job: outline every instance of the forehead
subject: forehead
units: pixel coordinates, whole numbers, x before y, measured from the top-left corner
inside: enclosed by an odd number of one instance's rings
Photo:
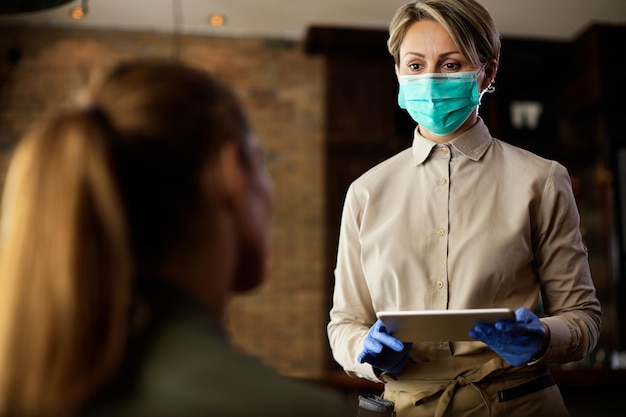
[[[408,54],[415,54],[427,56],[438,55],[443,53],[460,52],[449,33],[437,22],[430,20],[421,20],[412,24],[408,29],[400,45],[400,58]]]

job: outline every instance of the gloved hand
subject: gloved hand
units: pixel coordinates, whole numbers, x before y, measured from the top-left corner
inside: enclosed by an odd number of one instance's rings
[[[362,363],[366,362],[370,364],[374,367],[388,373],[397,373],[402,371],[408,359],[409,352],[413,343],[404,343],[398,339],[390,335],[381,321],[379,319],[370,329],[367,336],[364,340],[364,348],[357,358],[358,362]]]
[[[537,354],[541,351],[546,330],[536,315],[526,308],[520,308],[516,310],[516,322],[508,321],[499,321],[493,324],[478,323],[470,332],[470,336],[485,343],[507,362],[515,367],[529,362],[535,358]]]

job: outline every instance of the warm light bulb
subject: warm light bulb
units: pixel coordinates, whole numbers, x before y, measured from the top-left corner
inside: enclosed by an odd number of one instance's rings
[[[86,13],[85,9],[81,6],[78,6],[71,9],[70,14],[71,18],[75,20],[80,20],[84,18]]]
[[[220,27],[224,25],[226,20],[224,15],[219,13],[214,13],[209,16],[208,21],[210,26],[215,27]]]

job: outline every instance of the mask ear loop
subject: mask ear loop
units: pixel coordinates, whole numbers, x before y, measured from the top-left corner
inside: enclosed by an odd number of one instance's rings
[[[487,88],[484,89],[479,95],[479,102],[481,102],[483,97],[485,93],[491,93],[495,92],[496,87],[495,89],[494,81],[491,81]]]
[[[495,80],[492,80],[486,89],[483,90],[479,95],[479,110],[480,108],[480,104],[482,104],[482,99],[486,92],[487,93],[491,93],[495,92],[496,89],[494,83],[495,85]]]
[[[495,91],[495,80],[492,79],[490,83],[487,88],[480,92],[479,97],[479,102],[481,101],[484,94],[487,93],[494,93]],[[477,74],[484,70],[487,64],[487,62],[486,62],[481,65],[481,66],[477,72]]]
[[[479,93],[479,103],[478,107],[477,114],[479,114],[480,108],[480,104],[482,104],[482,99],[485,93],[494,93],[496,89],[494,83],[495,85],[495,81],[496,80],[492,79],[489,84],[488,87]],[[485,62],[478,71],[477,73],[484,70],[487,64],[487,62]]]

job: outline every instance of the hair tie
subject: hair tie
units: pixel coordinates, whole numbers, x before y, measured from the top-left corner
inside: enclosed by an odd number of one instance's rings
[[[109,138],[117,137],[118,133],[108,117],[104,111],[97,104],[91,104],[84,108],[85,113],[89,115],[100,127],[106,134]]]
[[[106,118],[103,112],[100,108],[100,107],[95,104],[91,104],[85,108],[85,112],[87,113],[98,120],[98,121],[102,121],[106,120]]]
[[[91,104],[83,110],[89,115],[103,128],[108,132],[111,133],[115,130],[113,127],[104,111],[96,104]]]

